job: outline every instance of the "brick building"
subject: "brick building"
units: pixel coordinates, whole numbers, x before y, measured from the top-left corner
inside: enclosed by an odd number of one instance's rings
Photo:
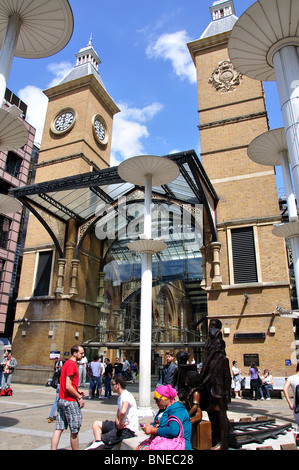
[[[228,356],[244,367],[253,356],[262,367],[268,367],[278,375],[288,375],[285,361],[293,355],[294,339],[291,321],[276,314],[276,304],[283,304],[288,311],[290,307],[290,285],[285,241],[277,238],[272,233],[273,224],[281,221],[275,178],[275,169],[255,164],[248,159],[247,148],[253,139],[269,129],[262,83],[239,74],[230,62],[227,47],[230,32],[237,19],[234,13],[234,1],[216,1],[211,8],[212,21],[199,40],[188,44],[197,72],[199,115],[199,125],[202,162],[219,198],[217,209],[217,228],[220,251],[220,265],[221,279],[218,290],[212,288],[207,277],[208,316],[220,318],[223,322]],[[206,262],[211,265],[209,245],[206,241]]]
[[[22,239],[22,230],[24,229],[25,215],[25,211],[20,210],[19,212],[0,215],[0,325],[0,336],[7,336],[11,337],[13,326],[14,312],[15,306],[14,301],[16,296],[17,286],[21,262],[23,240]],[[0,193],[7,195],[10,189],[26,185],[30,182],[32,166],[32,158],[37,158],[38,148],[34,145],[35,129],[26,121],[27,105],[8,89],[6,89],[5,97],[3,107],[6,109],[12,105],[17,106],[20,110],[21,117],[28,131],[28,142],[21,148],[4,152],[0,152]]]
[[[199,39],[188,44],[197,71],[201,162],[194,151],[165,156],[174,160],[180,166],[180,177],[171,184],[153,190],[153,200],[156,207],[171,206],[171,220],[161,219],[157,227],[158,236],[166,224],[171,231],[166,250],[154,259],[152,355],[153,374],[163,361],[166,349],[187,349],[196,362],[201,361],[208,321],[212,318],[221,318],[229,359],[238,361],[244,371],[252,359],[262,367],[268,367],[274,375],[287,375],[289,371],[285,361],[291,359],[294,352],[294,338],[291,320],[279,316],[275,309],[277,304],[290,308],[290,282],[284,241],[272,235],[273,224],[281,221],[274,171],[251,162],[247,155],[247,147],[255,137],[269,129],[262,83],[240,76],[229,61],[227,46],[229,34],[236,21],[233,1],[214,2],[211,8],[212,22]],[[18,380],[44,383],[52,369],[50,355],[66,356],[74,342],[84,343],[89,359],[95,351],[113,360],[120,355],[138,359],[140,299],[140,258],[126,247],[130,237],[123,237],[132,222],[131,208],[144,200],[143,188],[126,184],[120,179],[116,168],[109,168],[113,116],[119,111],[106,89],[98,72],[99,59],[90,42],[88,46],[77,53],[77,65],[61,83],[45,92],[49,99],[49,103],[39,160],[36,171],[36,184],[13,192],[35,215],[30,217],[19,291],[13,344],[14,354],[21,362],[16,372]],[[174,227],[191,228],[193,239],[174,236]],[[99,235],[115,229],[115,223],[119,229],[113,240]],[[183,214],[187,204],[190,217],[186,223]],[[24,324],[24,317],[30,320],[30,324]]]

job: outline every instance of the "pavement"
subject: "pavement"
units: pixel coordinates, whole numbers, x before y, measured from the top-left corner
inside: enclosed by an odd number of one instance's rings
[[[53,388],[40,385],[20,384],[13,384],[13,396],[0,397],[0,450],[49,450],[52,436],[55,429],[55,422],[48,424],[48,417],[57,392]],[[284,398],[274,398],[270,400],[263,400],[252,401],[246,398],[240,400],[233,398],[228,411],[228,418],[237,421],[243,418],[251,417],[253,420],[260,416],[265,416],[276,419],[277,424],[293,423],[293,427],[291,431],[279,436],[278,439],[267,439],[261,444],[250,444],[243,446],[241,450],[253,450],[265,446],[270,446],[275,450],[280,450],[280,445],[294,443],[294,437],[296,429],[293,414]],[[83,421],[79,436],[80,450],[84,450],[93,439],[92,424],[94,420],[115,419],[117,407],[117,395],[113,395],[111,399],[88,399],[88,388],[79,388],[85,392],[85,406],[82,410],[83,414]],[[60,440],[59,449],[70,450],[69,431],[64,431]],[[129,383],[127,389],[133,393],[138,404],[138,383],[134,384]],[[140,417],[140,422],[152,422],[152,416]],[[153,413],[157,410],[154,400],[151,404]],[[151,388],[154,390],[154,381]]]

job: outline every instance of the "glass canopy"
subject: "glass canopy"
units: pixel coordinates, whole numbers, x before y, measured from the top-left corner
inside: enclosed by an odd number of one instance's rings
[[[125,182],[119,177],[116,166],[105,169],[44,182],[10,190],[16,199],[17,199],[35,215],[49,232],[56,246],[61,257],[63,257],[65,248],[58,236],[49,225],[43,215],[44,212],[66,224],[72,218],[77,222],[79,234],[77,250],[79,250],[81,243],[88,231],[94,229],[103,215],[103,210],[108,206],[118,210],[119,202],[123,197],[134,201],[137,191],[143,192],[143,188]],[[171,183],[157,187],[152,187],[153,199],[165,201],[169,204],[175,204],[202,205],[210,227],[213,241],[217,239],[215,220],[215,212],[218,198],[195,152],[193,150],[165,156],[160,158],[169,158],[178,164],[180,171],[179,176]],[[178,245],[170,243],[167,251],[169,256],[180,256]],[[143,198],[139,195],[138,200]]]

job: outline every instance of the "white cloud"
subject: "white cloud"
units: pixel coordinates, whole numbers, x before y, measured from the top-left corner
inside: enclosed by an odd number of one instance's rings
[[[179,31],[174,33],[167,33],[163,34],[154,42],[149,45],[146,50],[148,57],[153,58],[161,58],[165,61],[169,60],[171,63],[175,74],[181,79],[187,79],[191,83],[196,83],[196,70],[187,47],[186,43],[190,41],[190,39],[185,31]]]
[[[73,64],[69,62],[61,62],[59,63],[52,63],[47,66],[47,69],[54,75],[54,79],[48,84],[48,88],[54,87],[54,86],[58,85],[61,80],[73,69]]]
[[[42,135],[48,102],[48,99],[41,89],[35,86],[29,85],[22,89],[18,91],[18,95],[20,99],[26,103],[28,107],[27,112],[27,120],[36,130],[35,140],[37,143],[41,143]]]
[[[143,108],[131,108],[127,103],[122,103],[118,105],[121,111],[121,112],[114,117],[111,156],[110,166],[115,166],[125,159],[145,153],[143,140],[149,137],[149,132],[147,127],[145,124],[153,118],[164,107],[159,103],[154,103]]]

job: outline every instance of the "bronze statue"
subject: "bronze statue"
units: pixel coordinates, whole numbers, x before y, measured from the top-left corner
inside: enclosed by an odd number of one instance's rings
[[[180,401],[185,402],[186,395],[189,391],[189,387],[186,386],[185,381],[187,375],[189,371],[196,371],[197,369],[196,364],[187,364],[189,356],[189,353],[185,351],[179,351],[176,355],[177,363],[178,361],[178,366],[174,373],[172,383],[171,382],[172,387],[176,388],[178,396]]]
[[[212,450],[226,450],[228,447],[228,433],[230,429],[230,425],[227,416],[228,403],[231,401],[231,376],[229,362],[226,356],[225,345],[221,332],[222,324],[220,320],[216,319],[211,319],[209,326],[209,330],[208,339],[205,345],[205,357],[200,375],[195,364],[187,364],[189,354],[183,351],[177,352],[178,367],[173,379],[172,386],[177,388],[179,398],[185,405],[188,411],[192,425],[197,426],[204,425],[208,422],[202,422],[202,410],[206,411],[209,417],[210,432],[212,435]]]
[[[185,384],[188,390],[188,392],[186,395],[184,403],[186,407],[190,417],[191,423],[198,422],[202,421],[202,411],[200,407],[200,376],[197,371],[188,371],[185,381]]]
[[[228,440],[229,422],[227,418],[227,412],[228,404],[231,399],[231,376],[229,364],[225,351],[225,343],[222,338],[221,327],[223,326],[219,320],[215,319],[210,321],[209,330],[209,338],[206,344],[206,356],[200,376],[200,409],[207,411],[212,427],[212,437],[213,449],[219,449],[224,450],[228,448]]]

